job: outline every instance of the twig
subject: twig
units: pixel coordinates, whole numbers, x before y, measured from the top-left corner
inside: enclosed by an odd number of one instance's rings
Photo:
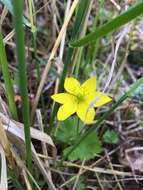
[[[85,162],[85,160],[83,160],[82,164],[77,175],[74,185],[72,190],[75,190],[78,182],[81,174],[82,174],[83,167]]]
[[[118,181],[118,179],[116,173],[114,172],[114,168],[113,167],[109,156],[106,150],[105,151],[107,158],[107,159],[109,163],[109,165],[113,173],[115,179],[120,190],[124,190],[123,189],[121,185]]]
[[[54,188],[53,180],[52,182],[51,172],[49,168],[50,167],[48,159],[46,159],[45,162],[46,167],[45,168],[47,171],[47,175],[49,178],[49,180],[53,186]],[[37,110],[36,114],[37,112],[37,117],[40,129],[40,130],[44,132],[43,126],[42,117],[40,110]],[[42,147],[44,155],[46,155],[48,158],[47,146],[46,148],[46,143],[42,142],[40,143],[42,143]],[[49,188],[50,190],[50,184],[48,184]]]
[[[5,7],[4,6],[0,19],[0,29],[1,27],[3,22],[8,12],[7,8]]]
[[[59,60],[55,63],[57,63],[57,70],[58,74],[60,74],[62,70],[61,67],[63,57],[64,49],[66,34],[66,28],[65,30],[62,37],[60,45],[59,56]],[[66,21],[66,17],[68,16],[69,9],[70,11],[71,0],[68,0],[65,12],[65,19]],[[59,79],[56,80],[56,81],[54,93],[56,94],[58,90],[59,83]]]
[[[101,189],[102,190],[104,190],[104,188],[99,177],[98,173],[95,173],[97,180]]]
[[[125,36],[130,30],[131,25],[126,25],[128,26],[125,26],[123,30],[120,34],[116,44],[114,55],[113,61],[111,67],[111,68],[108,79],[107,80],[107,81],[103,90],[103,92],[105,92],[109,86],[110,83],[112,79],[115,66],[116,65],[117,55],[119,48]]]
[[[117,9],[118,10],[120,11],[121,9],[120,5],[115,2],[114,0],[110,0],[110,1]]]

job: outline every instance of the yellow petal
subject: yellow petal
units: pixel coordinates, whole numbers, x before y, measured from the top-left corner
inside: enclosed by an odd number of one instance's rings
[[[71,103],[66,103],[68,104],[65,104],[61,106],[60,107],[57,114],[57,117],[59,121],[62,121],[66,119],[74,113],[75,113],[77,108],[77,104],[75,103],[69,104]]]
[[[70,101],[75,101],[75,96],[72,95],[67,93],[57,93],[59,94],[55,94],[50,97],[56,102],[61,103],[59,104],[64,104]]]
[[[96,76],[92,77],[86,81],[81,85],[81,88],[84,93],[84,94],[88,94],[91,93],[91,92],[96,90],[96,77],[94,77]]]
[[[68,77],[70,78],[66,78],[65,80],[64,87],[66,91],[74,95],[77,95],[80,91],[80,83],[74,78]]]
[[[113,101],[112,100],[107,94],[99,92],[94,92],[92,93],[88,96],[86,96],[86,103],[87,101],[89,105],[90,104],[93,103],[94,107],[99,107],[105,104],[111,102],[109,101]]]
[[[77,110],[78,111],[76,111],[78,116],[84,123],[89,124],[93,122],[95,116],[95,112],[94,108],[88,109],[88,105],[83,102],[84,103],[79,103]]]

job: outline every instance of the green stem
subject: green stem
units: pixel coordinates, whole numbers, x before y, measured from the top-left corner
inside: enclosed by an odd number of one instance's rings
[[[8,100],[10,110],[12,115],[15,120],[18,120],[18,118],[16,106],[14,100],[14,93],[12,84],[10,75],[9,71],[7,58],[5,49],[3,41],[3,38],[1,32],[0,33],[0,62],[2,67],[2,71],[5,85],[6,93]]]
[[[29,104],[28,97],[27,80],[27,76],[25,58],[24,37],[23,20],[23,0],[15,0],[13,1],[14,11],[14,17],[15,35],[16,47],[17,59],[19,70],[19,86],[21,94],[22,100],[22,111],[24,126],[25,137],[26,149],[26,157],[27,165],[29,170],[32,171],[32,156],[31,145],[30,126],[30,121]]]

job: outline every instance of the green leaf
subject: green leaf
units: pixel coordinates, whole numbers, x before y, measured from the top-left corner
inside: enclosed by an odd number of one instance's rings
[[[119,137],[116,131],[112,130],[108,130],[104,133],[103,138],[106,143],[116,144],[119,143]]]
[[[80,145],[76,147],[68,156],[68,159],[73,161],[74,160],[79,160],[77,159],[84,160],[88,160],[94,158],[96,154],[101,152],[102,151],[101,144],[99,141],[99,139],[96,133],[94,132],[92,133],[85,138],[84,141],[83,141],[79,144]],[[69,147],[64,150],[64,155],[67,155],[67,153],[74,147],[72,146]]]
[[[67,144],[71,144],[77,137],[77,131],[81,132],[79,131],[82,129],[83,123],[75,116],[76,117],[71,117],[64,121],[60,122],[59,128],[57,134],[57,139]],[[77,130],[77,126],[78,124],[78,128]]]
[[[98,39],[106,35],[111,32],[115,31],[118,28],[129,22],[137,17],[143,13],[143,1],[140,2],[134,6],[130,8],[126,11],[114,19],[103,25],[98,28],[94,31],[90,33],[84,37],[74,42],[71,42],[70,45],[74,47],[77,47],[89,44],[90,43],[94,42]]]

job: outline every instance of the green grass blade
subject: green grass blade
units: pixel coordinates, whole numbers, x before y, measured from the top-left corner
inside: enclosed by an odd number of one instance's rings
[[[75,19],[75,22],[73,27],[72,36],[71,38],[74,39],[78,37],[82,24],[82,23],[85,18],[86,12],[88,9],[90,2],[90,0],[81,0],[79,5]],[[60,91],[64,90],[63,89],[63,86],[65,78],[67,74],[69,66],[70,66],[71,60],[73,53],[74,49],[73,48],[69,48],[68,53],[67,51],[67,56],[65,58],[64,67],[60,82]]]
[[[84,68],[86,69],[86,66],[93,63],[94,60],[97,54],[99,47],[100,42],[99,44],[100,39],[99,39],[94,43],[89,45],[87,50],[87,54]],[[100,22],[98,23],[103,23],[103,17],[100,18],[100,10],[104,8],[104,0],[103,0],[99,2],[99,8],[97,9],[95,17],[93,21],[93,25],[91,30],[94,31],[97,27],[97,23]]]
[[[114,19],[110,21],[102,26],[98,28],[94,31],[87,35],[81,39],[78,40],[74,42],[71,42],[70,45],[74,47],[77,47],[89,44],[106,35],[111,32],[115,31],[118,28],[129,22],[137,17],[142,14],[143,14],[143,1],[141,1],[141,2],[130,8],[126,11]]]
[[[75,21],[72,32],[72,37],[70,38],[76,39],[74,38],[78,37],[79,33],[81,29],[81,26],[84,21],[86,15],[90,2],[90,0],[81,0],[79,4],[79,6],[76,14]]]
[[[33,12],[33,0],[28,0],[29,16],[30,18],[31,27],[31,31],[33,34],[34,36],[34,34],[36,31],[35,32],[36,29],[34,25]]]
[[[29,103],[28,99],[27,80],[27,76],[25,58],[24,37],[23,20],[23,0],[15,0],[13,1],[14,9],[14,16],[13,21],[14,19],[15,32],[16,50],[17,56],[17,60],[19,68],[19,86],[21,94],[22,100],[22,111],[24,126],[25,137],[26,147],[26,157],[27,165],[30,171],[32,168],[32,157],[31,146],[30,127],[30,122]]]
[[[1,32],[0,33],[0,61],[2,69],[2,72],[4,80],[5,85],[6,93],[8,100],[10,110],[13,118],[17,120],[18,120],[17,112],[15,103],[14,98],[14,93],[12,84],[9,71],[7,58],[5,49],[3,41],[3,38]]]
[[[89,135],[94,131],[97,130],[100,125],[108,118],[119,105],[128,98],[132,97],[135,91],[142,85],[143,85],[143,77],[139,79],[132,85],[131,85],[130,89],[117,101],[110,109],[103,114],[103,117],[102,115],[98,121],[97,119],[97,121],[92,127],[88,128],[88,129],[83,136],[79,139],[77,141],[73,146],[71,150],[64,156],[64,160],[65,159],[78,147],[81,142],[85,140],[85,138]]]

